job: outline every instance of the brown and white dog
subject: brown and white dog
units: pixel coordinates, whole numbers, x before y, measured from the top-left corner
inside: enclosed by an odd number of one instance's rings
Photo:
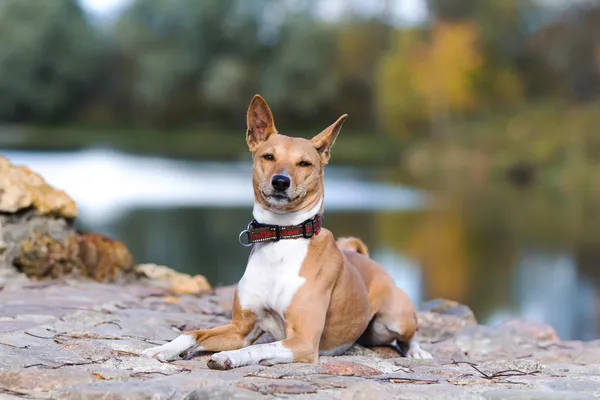
[[[323,171],[330,158],[330,151],[347,115],[343,116],[311,140],[278,134],[270,108],[262,97],[256,95],[251,102],[247,114],[247,143],[253,156],[254,220],[245,232],[253,246],[245,272],[235,291],[231,324],[210,329],[186,332],[167,344],[145,350],[141,355],[167,362],[190,350],[215,352],[207,363],[212,369],[228,369],[254,364],[272,364],[298,362],[317,363],[319,355],[341,355],[356,342],[367,345],[388,345],[396,343],[404,348],[404,355],[413,358],[432,358],[413,338],[417,325],[415,309],[407,295],[395,285],[389,274],[368,256],[367,248],[359,239],[343,238],[336,242],[332,233],[320,227],[324,196]],[[271,343],[252,345],[266,331],[277,340]]]

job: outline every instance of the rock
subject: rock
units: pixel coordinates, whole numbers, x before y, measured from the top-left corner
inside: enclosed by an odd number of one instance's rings
[[[105,236],[92,233],[85,233],[77,235],[78,255],[82,268],[82,276],[92,279],[99,282],[116,282],[121,274],[128,274],[133,272],[133,259],[128,249],[124,244],[109,238]]]
[[[64,350],[51,342],[44,346],[31,346],[23,349],[0,345],[0,371],[4,371],[19,368],[28,368],[32,367],[49,368],[56,368],[67,365],[82,365],[88,363],[87,360],[70,351]]]
[[[378,375],[382,374],[382,372],[373,368],[353,362],[341,361],[329,361],[321,364],[320,373],[330,375],[358,376],[369,376]]]
[[[104,236],[91,233],[79,234],[73,232],[61,240],[49,235],[35,232],[19,243],[19,252],[12,263],[29,277],[40,279],[48,278],[53,279],[67,276],[89,278],[99,282],[116,282],[120,276],[131,272],[133,267],[132,257],[125,245]]]
[[[592,400],[597,399],[594,395],[565,391],[535,390],[509,389],[497,389],[495,390],[491,390],[483,393],[483,398],[487,400]]]
[[[142,264],[135,267],[136,272],[141,276],[150,279],[152,283],[166,288],[171,292],[178,295],[189,294],[200,294],[211,290],[211,286],[203,275],[190,276],[190,275],[178,272],[168,267],[154,264]]]
[[[477,365],[478,369],[489,376],[492,376],[502,371],[511,371],[515,373],[533,374],[543,372],[544,366],[538,362],[532,360],[522,359],[518,360],[497,360],[484,362]]]
[[[297,379],[307,376],[319,374],[322,366],[314,364],[292,363],[281,365],[276,368],[261,366],[249,366],[242,368],[240,372],[245,376],[274,379],[290,378]]]
[[[445,299],[434,299],[424,303],[419,307],[419,311],[424,312],[428,312],[451,316],[474,323],[478,323],[474,314],[470,308],[457,302]]]
[[[217,371],[206,369],[206,363],[204,363],[204,369],[198,369],[190,372],[186,369],[180,369],[180,372],[166,377],[157,377],[153,379],[153,382],[170,385],[176,387],[181,394],[188,394],[195,390],[204,388],[215,387],[229,387],[234,385],[242,379],[242,375],[237,372],[230,372],[224,373]],[[152,378],[151,373],[146,376]]]
[[[482,398],[479,394],[467,391],[462,387],[453,386],[446,384],[435,384],[415,385],[397,384],[391,387],[389,386],[386,387],[388,395],[386,398],[396,398],[404,400],[436,400],[440,399],[449,400],[482,400]]]
[[[565,379],[558,381],[553,381],[545,383],[545,386],[552,389],[560,391],[590,392],[600,394],[600,382],[596,381],[584,381],[572,379]]]
[[[31,209],[35,210],[38,215],[46,215],[59,218],[74,219],[77,215],[77,208],[75,203],[64,191],[56,189],[47,184],[43,178],[26,167],[13,165],[5,158],[0,156],[0,212],[5,213],[17,213],[21,211]]]
[[[364,383],[356,383],[351,385],[346,389],[341,391],[340,398],[342,400],[384,400],[388,398],[385,393],[385,388],[380,384],[373,382],[368,382]]]
[[[56,262],[52,261],[52,257],[56,256],[55,251],[61,253],[60,258],[70,251],[56,248],[49,249],[43,243],[54,242],[65,243],[68,249],[70,238],[74,232],[69,222],[63,219],[37,215],[34,210],[29,210],[14,214],[0,214],[0,283],[19,278],[23,270],[17,264],[22,260],[22,266],[26,269],[30,268],[30,261],[27,254],[22,254],[22,245],[32,250],[34,246],[26,244],[41,240],[42,247],[46,252],[44,256],[48,261],[44,273],[49,274],[55,264],[59,264],[61,269],[70,269],[70,267],[61,265],[61,261]],[[39,250],[35,250],[31,258],[40,258]]]
[[[59,345],[62,349],[71,351],[76,354],[91,362],[103,362],[115,357],[115,355],[111,348],[99,342],[91,340],[71,340]]]
[[[18,269],[29,277],[40,279],[48,278],[53,279],[65,276],[81,274],[81,266],[78,257],[78,248],[76,236],[72,234],[62,239],[53,237],[44,233],[32,232],[32,234],[19,243],[19,251],[13,262]]]
[[[26,321],[22,321],[12,320],[4,321],[4,320],[0,322],[0,335],[10,332],[22,330],[36,326],[38,324],[34,322]]]
[[[577,355],[573,361],[580,364],[585,364],[600,363],[600,347],[589,347],[584,349]]]
[[[434,343],[437,345],[433,348],[426,348],[429,352],[434,349],[438,350],[440,355],[451,357],[459,357],[463,355],[460,349],[452,343],[446,342],[455,338],[464,328],[472,326],[477,326],[477,321],[472,310],[468,307],[453,301],[442,299],[436,299],[423,303],[419,309],[418,320],[419,326],[417,334],[417,338],[422,343]]]
[[[78,234],[69,221],[37,215],[33,210],[13,215],[0,215],[0,280],[14,278],[19,273],[24,273],[27,277],[39,280],[67,277],[80,278],[90,278],[100,282],[115,282],[120,278],[131,274],[133,265],[132,258],[128,250],[123,244],[100,235],[92,234]]]
[[[591,399],[600,394],[598,351],[600,342],[552,341],[552,333],[546,326],[520,321],[491,326],[482,326],[456,316],[427,311],[420,313],[436,323],[448,322],[451,326],[429,325],[431,335],[437,334],[434,328],[445,332],[442,342],[425,344],[435,359],[422,360],[399,357],[385,358],[370,349],[356,345],[342,357],[320,357],[318,364],[291,363],[271,366],[254,365],[228,371],[214,371],[207,368],[208,353],[173,362],[162,362],[137,355],[144,349],[177,337],[185,325],[206,328],[227,323],[232,288],[218,288],[201,295],[171,295],[176,301],[164,301],[165,291],[137,283],[126,286],[78,280],[62,280],[37,284],[30,283],[7,286],[0,290],[0,326],[10,324],[0,336],[0,398],[49,398],[61,400],[215,399],[268,399],[288,397],[300,400],[403,399]],[[265,335],[264,340],[274,341]]]
[[[41,392],[47,392],[65,386],[83,383],[90,383],[94,381],[93,375],[83,370],[49,369],[31,368],[23,369],[21,368],[0,372],[0,387],[10,391],[22,393]]]
[[[90,278],[99,282],[114,282],[131,274],[133,267],[132,257],[125,245],[106,237],[92,233],[80,233],[75,230],[74,221],[77,216],[77,208],[75,203],[64,191],[56,189],[47,184],[42,177],[23,166],[14,166],[5,158],[0,156],[0,284],[9,280],[23,279],[23,275],[36,280],[61,278],[65,277]]]
[[[350,356],[366,356],[375,357],[394,358],[399,356],[398,352],[395,351],[389,347],[390,353],[387,352],[388,348],[381,346],[366,348],[357,344],[353,344],[343,355]],[[384,355],[388,355],[388,357],[384,357]]]
[[[249,380],[241,381],[236,385],[240,388],[252,390],[264,395],[293,395],[317,393],[318,388],[317,386],[306,382],[288,379],[279,381]]]
[[[371,347],[367,350],[371,350],[377,356],[380,358],[388,359],[401,357],[401,355],[397,349],[391,346],[374,346],[376,347]],[[353,355],[370,356],[369,352],[362,354],[343,354],[346,355]]]
[[[216,387],[211,387],[198,389],[192,392],[187,397],[186,395],[185,400],[230,400],[228,399],[237,400],[259,400],[264,399],[264,396],[252,391],[233,387],[225,387],[220,386]]]
[[[52,398],[58,400],[162,400],[173,399],[177,392],[177,388],[173,386],[148,382],[137,382],[102,382],[84,385],[75,385],[56,390]]]
[[[559,337],[553,328],[548,325],[520,319],[512,319],[498,325],[497,329],[502,331],[509,335],[518,335],[528,337],[537,342],[554,342],[559,341]]]

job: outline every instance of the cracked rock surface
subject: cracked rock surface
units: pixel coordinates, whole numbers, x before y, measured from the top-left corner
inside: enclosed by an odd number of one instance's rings
[[[515,319],[494,327],[478,325],[469,307],[443,300],[429,302],[421,306],[419,340],[434,356],[434,360],[413,360],[400,357],[393,349],[352,347],[343,357],[321,357],[318,365],[292,364],[272,366],[250,366],[228,371],[211,371],[206,365],[209,354],[186,355],[177,361],[166,363],[138,356],[144,349],[174,339],[183,330],[214,327],[228,322],[231,314],[233,287],[219,288],[205,294],[174,296],[161,288],[138,285],[101,284],[90,281],[46,281],[40,284],[20,280],[0,289],[0,399],[135,400],[267,399],[272,398],[317,399],[600,399],[600,342],[561,341],[551,327]]]

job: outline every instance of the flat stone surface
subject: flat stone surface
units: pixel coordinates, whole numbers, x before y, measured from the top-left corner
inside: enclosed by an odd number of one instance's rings
[[[443,300],[425,303],[419,312],[420,330],[418,337],[423,347],[434,354],[434,360],[414,360],[401,357],[392,347],[367,349],[355,344],[344,356],[320,358],[319,364],[284,364],[270,367],[259,365],[224,371],[209,370],[206,365],[209,355],[200,353],[169,363],[139,357],[139,353],[147,348],[175,338],[184,330],[209,328],[227,323],[231,315],[233,289],[229,287],[216,289],[203,295],[187,295],[173,296],[155,288],[137,285],[123,286],[76,281],[34,283],[26,280],[6,286],[0,292],[0,400],[32,399],[83,400],[136,400],[140,399],[167,400],[239,399],[243,400],[289,398],[306,400],[413,399],[589,399],[600,398],[600,342],[561,341],[551,327],[522,320],[511,320],[497,326],[480,326],[468,307]],[[273,340],[265,335],[260,342]]]

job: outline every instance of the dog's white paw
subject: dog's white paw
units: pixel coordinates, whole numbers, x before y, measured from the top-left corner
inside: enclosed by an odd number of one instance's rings
[[[208,361],[207,366],[211,369],[222,370],[226,370],[234,368],[239,367],[241,363],[239,359],[238,359],[230,352],[221,352],[212,355]]]
[[[164,362],[171,361],[177,359],[180,353],[168,348],[168,344],[164,345],[150,348],[144,350],[140,355],[142,357],[153,358],[159,361]]]
[[[171,361],[177,359],[179,355],[186,351],[193,349],[199,348],[192,336],[186,334],[182,334],[171,342],[155,347],[150,348],[143,351],[140,356],[152,358],[162,362]]]
[[[431,354],[425,350],[421,348],[419,344],[415,341],[414,341],[409,344],[409,347],[406,353],[406,357],[408,358],[417,359],[431,359],[433,358]]]

